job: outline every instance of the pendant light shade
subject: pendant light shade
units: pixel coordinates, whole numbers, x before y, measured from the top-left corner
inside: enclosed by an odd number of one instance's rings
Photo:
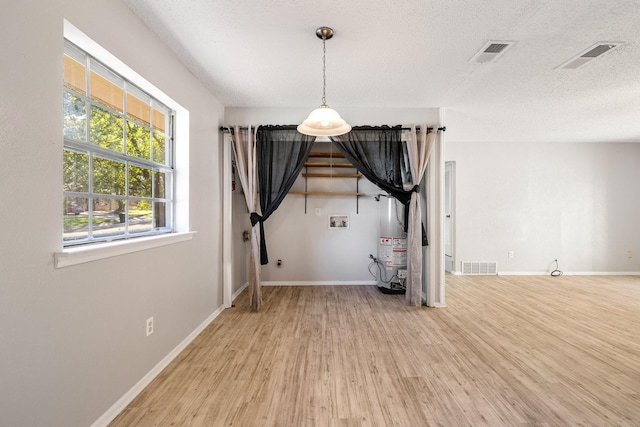
[[[351,130],[351,126],[342,119],[338,112],[323,104],[322,106],[312,111],[304,122],[298,126],[297,129],[300,133],[313,136],[335,136],[342,135],[349,132]]]
[[[326,27],[321,27],[316,30],[316,34],[323,42],[323,90],[322,105],[318,108],[312,111],[304,122],[297,127],[298,132],[306,135],[315,136],[338,136],[347,133],[351,130],[351,126],[342,119],[338,112],[330,108],[326,103],[326,49],[325,42],[333,36],[333,29]]]

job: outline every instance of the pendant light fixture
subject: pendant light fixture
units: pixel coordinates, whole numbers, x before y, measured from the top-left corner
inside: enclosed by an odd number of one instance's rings
[[[336,136],[345,134],[351,130],[351,126],[342,119],[338,112],[330,108],[326,103],[326,40],[333,38],[333,29],[326,27],[321,27],[316,30],[316,36],[322,40],[323,44],[323,88],[322,105],[318,108],[312,111],[304,122],[297,127],[298,132],[306,135],[315,136]]]

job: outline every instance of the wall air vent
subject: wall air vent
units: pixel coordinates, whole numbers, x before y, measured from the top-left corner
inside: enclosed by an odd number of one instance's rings
[[[510,41],[490,41],[484,45],[471,59],[470,62],[483,63],[487,63],[494,62],[508,50],[516,42]]]
[[[625,43],[619,42],[599,42],[557,67],[557,69],[576,69],[597,58]]]
[[[461,264],[461,270],[463,275],[498,275],[497,266],[497,262],[466,262],[462,261]]]

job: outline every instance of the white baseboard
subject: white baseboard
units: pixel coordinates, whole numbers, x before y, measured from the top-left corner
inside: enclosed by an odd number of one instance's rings
[[[355,285],[359,286],[366,285],[377,285],[377,281],[263,281],[261,286],[325,286],[348,285]]]
[[[604,276],[608,275],[619,276],[635,276],[640,275],[640,272],[565,272],[562,274],[567,275],[600,275]]]
[[[118,415],[124,410],[131,401],[141,393],[148,384],[160,374],[162,370],[202,332],[225,308],[221,307],[215,311],[206,319],[166,356],[126,393],[117,401],[100,417],[90,427],[106,427]]]
[[[584,272],[569,272],[565,271],[562,275],[584,275],[605,276],[609,275],[616,276],[633,276],[640,275],[640,272]],[[536,275],[541,276],[550,275],[550,272],[546,271],[542,272],[518,272],[504,271],[497,274],[501,276],[518,275]]]
[[[510,276],[531,275],[535,275],[540,276],[549,275],[550,273],[551,272],[543,271],[526,271],[522,272],[514,271],[500,271],[497,275],[504,276]]]
[[[248,282],[246,282],[242,287],[235,292],[233,293],[232,297],[232,301],[234,301],[248,286]]]

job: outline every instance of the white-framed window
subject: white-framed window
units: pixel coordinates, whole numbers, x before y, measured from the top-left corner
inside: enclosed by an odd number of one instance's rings
[[[175,111],[70,41],[65,39],[64,57],[63,114],[64,118],[63,205],[63,246],[169,233],[175,231],[175,152],[174,147]]]

